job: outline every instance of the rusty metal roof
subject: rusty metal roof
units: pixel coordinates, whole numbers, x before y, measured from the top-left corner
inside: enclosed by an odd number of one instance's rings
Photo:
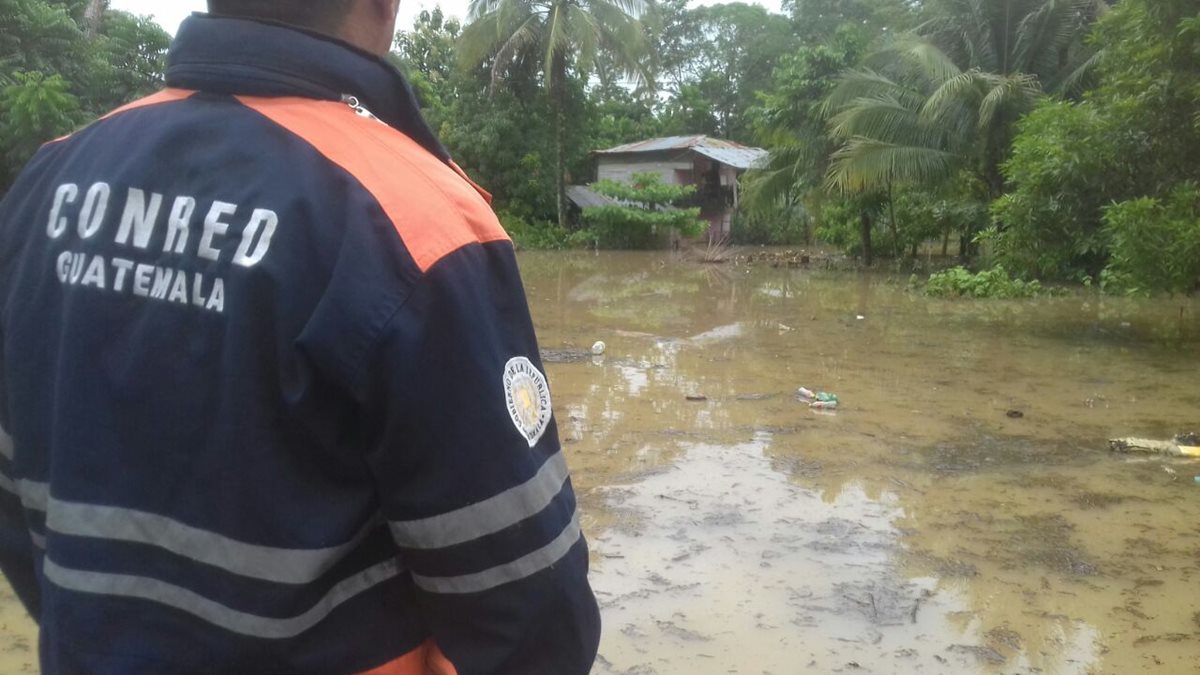
[[[757,166],[766,159],[768,152],[764,149],[747,146],[734,142],[701,135],[656,138],[622,145],[595,153],[602,155],[632,154],[678,150],[691,150],[724,164],[741,169],[749,169]]]

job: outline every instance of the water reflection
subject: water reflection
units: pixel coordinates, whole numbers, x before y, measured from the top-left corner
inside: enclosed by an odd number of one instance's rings
[[[559,412],[571,416],[570,453],[590,535],[597,543],[595,583],[604,593],[608,626],[600,673],[850,672],[1063,673],[1195,672],[1200,653],[1200,502],[1190,479],[1200,465],[1114,457],[1105,451],[1108,436],[1164,436],[1200,424],[1200,305],[1194,300],[1136,302],[1081,295],[1022,303],[936,302],[907,292],[904,282],[780,269],[707,268],[644,254],[590,257],[527,255],[522,259],[543,346],[570,349],[602,338],[610,345],[603,363],[553,363],[549,370]],[[800,385],[837,392],[844,403],[836,416],[817,416],[793,399]],[[916,623],[899,620],[916,606]]]
[[[903,502],[892,492],[871,496],[856,484],[828,494],[790,484],[770,463],[771,433],[759,433],[749,442],[726,446],[685,443],[683,452],[669,470],[601,490],[618,519],[593,540],[602,565],[595,582],[607,624],[598,673],[781,673],[846,671],[963,673],[983,663],[1030,667],[1021,653],[1006,655],[994,646],[969,608],[969,596],[953,584],[943,584],[933,576],[905,576],[898,562],[902,557]],[[1067,620],[1058,623],[1051,658],[1038,660],[1042,669],[1057,673],[1067,660],[1086,668],[1099,654],[1096,631],[1085,624]],[[1009,652],[1023,647],[1017,632],[992,633],[1010,639]]]

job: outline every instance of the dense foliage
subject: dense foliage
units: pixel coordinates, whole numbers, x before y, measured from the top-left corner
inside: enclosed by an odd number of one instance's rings
[[[397,34],[393,59],[409,76],[432,124],[460,164],[494,194],[504,222],[523,246],[661,245],[661,238],[647,235],[646,219],[663,213],[652,208],[619,224],[615,212],[567,223],[566,185],[593,181],[592,151],[657,136],[707,134],[768,148],[770,163],[741,177],[742,209],[734,218],[732,238],[737,243],[815,244],[840,247],[870,267],[879,256],[956,255],[994,281],[996,263],[1018,278],[1094,282],[1115,293],[1193,292],[1200,283],[1196,199],[1200,165],[1200,1],[1182,0],[788,0],[779,14],[745,2],[693,7],[687,0],[476,0],[465,23],[432,9]],[[105,9],[103,0],[0,0],[0,190],[38,145],[159,84],[167,36],[149,21]]]
[[[1000,265],[974,274],[963,267],[959,266],[931,275],[924,285],[924,292],[932,297],[956,298],[1024,299],[1036,297],[1050,293],[1037,280],[1027,281],[1015,279]]]
[[[1046,103],[1022,122],[1011,159],[1003,169],[1012,189],[992,207],[997,223],[989,238],[996,243],[996,255],[1016,271],[1063,277],[1092,277],[1102,274],[1108,287],[1122,290],[1188,292],[1200,285],[1194,243],[1200,236],[1200,219],[1195,208],[1195,183],[1200,180],[1200,22],[1200,4],[1192,0],[1124,0],[1097,24],[1093,40],[1100,52],[1098,85],[1077,102]]]
[[[629,185],[605,179],[590,186],[594,191],[615,200],[615,204],[584,209],[583,216],[587,224],[586,237],[602,248],[645,248],[661,242],[668,242],[681,236],[694,237],[703,232],[703,223],[699,220],[700,208],[681,206],[684,201],[695,193],[695,187],[666,184],[657,173],[634,173]]]
[[[122,12],[106,10],[100,0],[0,0],[0,194],[5,192],[21,166],[41,144],[69,132],[113,108],[157,89],[161,84],[169,36],[152,21]]]

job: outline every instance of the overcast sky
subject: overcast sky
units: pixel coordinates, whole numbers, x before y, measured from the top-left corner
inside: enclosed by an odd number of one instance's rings
[[[206,0],[110,0],[113,8],[141,15],[151,15],[164,29],[173,34],[182,20],[193,11],[204,11],[206,7]],[[440,5],[446,14],[464,19],[469,0],[402,0],[398,25],[402,30],[411,27],[415,18],[422,9],[430,9]],[[765,6],[774,11],[779,11],[780,4],[779,0],[748,0]],[[704,5],[715,4],[721,0],[692,0],[692,5]]]

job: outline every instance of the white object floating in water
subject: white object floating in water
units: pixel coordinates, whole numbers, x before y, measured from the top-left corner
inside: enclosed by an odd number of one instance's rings
[[[606,350],[606,344],[602,341],[598,341],[594,343],[591,349],[593,355],[599,356],[604,354]]]
[[[856,318],[857,320],[861,321],[866,319],[867,318],[863,315],[857,315]]]

